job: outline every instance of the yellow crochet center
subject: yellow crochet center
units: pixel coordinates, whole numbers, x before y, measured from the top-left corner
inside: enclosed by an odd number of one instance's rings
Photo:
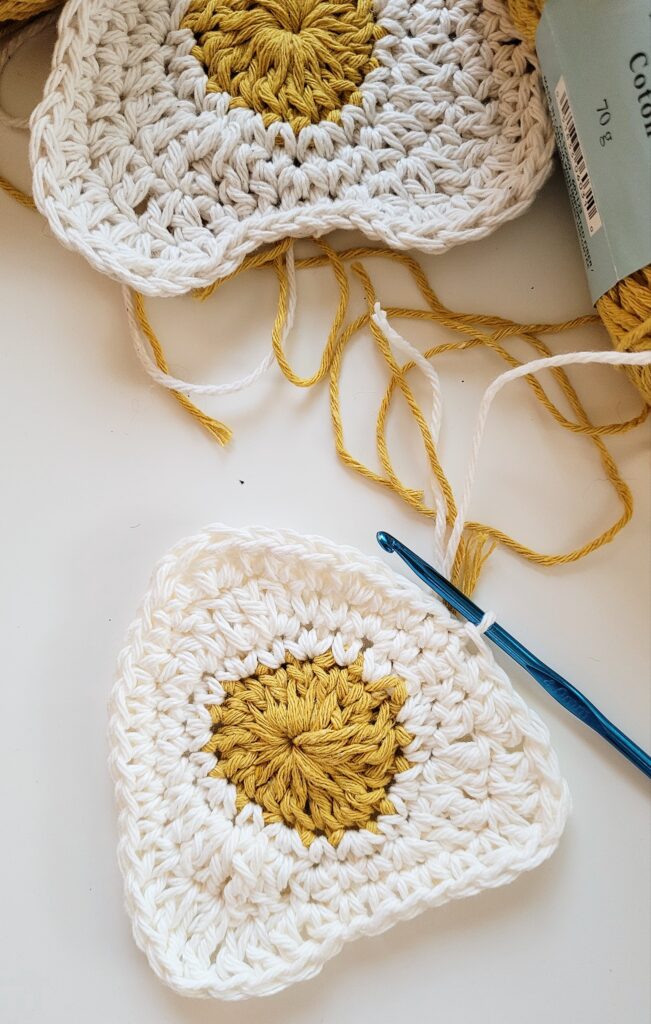
[[[361,105],[360,86],[368,73],[379,65],[373,55],[374,44],[385,32],[374,21],[372,0],[192,0],[181,24],[195,35],[197,43],[192,52],[207,71],[209,91],[229,93],[231,108],[247,108],[260,114],[266,126],[279,121],[288,122],[296,133],[308,125],[323,121],[340,122],[342,107],[347,104]]]
[[[337,665],[331,651],[304,662],[287,655],[286,663],[274,670],[258,664],[253,677],[222,683],[226,696],[223,703],[209,707],[213,724],[211,739],[203,749],[219,758],[210,776],[227,779],[237,787],[236,807],[238,811],[252,801],[262,807],[265,824],[282,823],[296,830],[305,846],[309,846],[317,835],[324,835],[335,848],[347,829],[366,829],[378,833],[377,816],[396,812],[387,792],[396,774],[411,766],[401,751],[413,738],[395,719],[408,696],[404,681],[392,675],[370,682],[362,679],[362,656],[346,668]]]

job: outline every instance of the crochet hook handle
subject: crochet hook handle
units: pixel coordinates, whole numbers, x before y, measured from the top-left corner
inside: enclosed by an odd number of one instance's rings
[[[546,691],[572,714],[600,735],[649,778],[651,778],[651,757],[628,737],[574,686],[544,663],[496,622],[485,630],[485,635],[526,670]],[[484,618],[484,612],[479,607],[425,561],[390,534],[380,530],[377,535],[378,542],[385,551],[396,554],[433,590],[469,621],[476,625]]]

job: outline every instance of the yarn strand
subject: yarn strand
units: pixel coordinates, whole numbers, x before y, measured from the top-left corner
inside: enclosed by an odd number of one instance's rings
[[[577,364],[630,365],[651,366],[651,352],[597,352],[574,352],[531,361],[503,373],[492,382],[485,391],[479,408],[468,468],[462,494],[443,563],[443,573],[448,574],[455,559],[463,530],[476,474],[480,449],[489,412],[494,400],[503,387],[515,380],[548,369]],[[555,564],[577,560],[611,540],[630,519],[633,511],[633,500],[630,490],[617,473],[613,460],[601,441],[596,439],[601,452],[603,462],[611,480],[619,482],[618,493],[624,506],[624,511],[619,521],[592,542],[564,556],[555,556]]]
[[[549,567],[576,561],[612,540],[633,515],[633,498],[602,438],[628,432],[644,422],[651,411],[647,405],[635,416],[620,422],[593,424],[563,367],[574,362],[599,362],[609,365],[648,365],[646,355],[608,353],[571,353],[567,356],[555,356],[541,337],[598,322],[593,314],[556,324],[523,324],[493,315],[459,313],[447,308],[435,294],[419,264],[412,257],[386,249],[352,248],[336,252],[326,241],[314,240],[320,250],[317,254],[292,260],[289,240],[248,258],[239,272],[267,267],[273,270],[279,285],[278,309],[272,339],[274,357],[286,378],[297,387],[314,387],[328,377],[331,419],[337,455],[348,468],[397,494],[410,508],[434,521],[434,548],[441,552],[444,530],[454,531],[454,544],[448,541],[446,561],[453,580],[467,593],[471,593],[488,558],[499,545],[535,564]],[[455,497],[440,460],[437,444],[441,421],[438,376],[430,361],[453,351],[470,351],[483,345],[508,365],[507,380],[524,378],[534,395],[558,425],[572,433],[583,435],[594,445],[606,475],[622,505],[621,515],[611,526],[579,547],[560,553],[539,552],[496,527],[473,521],[461,523]],[[381,472],[356,459],[346,445],[340,398],[340,383],[344,353],[355,336],[367,328],[390,373],[388,385],[379,407],[376,425],[376,448]],[[287,332],[278,327],[294,317],[289,295],[295,295],[294,266],[297,271],[330,267],[338,290],[337,309],[316,370],[305,378],[294,372],[284,351]],[[426,501],[424,489],[407,486],[400,478],[393,465],[386,434],[387,419],[396,394],[401,395],[418,430],[435,486],[435,501]],[[402,265],[409,272],[426,304],[426,308],[386,307],[378,324],[377,295],[363,260],[387,258]],[[455,340],[443,342],[420,354],[393,329],[390,320],[420,320],[444,326],[456,336]],[[406,376],[416,367],[426,378],[433,393],[429,422],[415,398]],[[561,411],[534,374],[535,367],[547,368],[568,405],[573,419]],[[367,310],[348,320],[351,294],[347,263],[353,279],[360,283]],[[532,363],[522,363],[504,345],[516,337],[526,342],[539,358]],[[150,326],[140,324],[155,356],[162,349]],[[189,385],[213,395],[225,386]],[[391,346],[409,356],[403,366],[397,361]],[[221,283],[194,293],[205,300]],[[167,379],[166,387],[185,383]]]
[[[336,452],[343,464],[363,477],[393,491],[411,508],[434,521],[434,550],[440,556],[445,525],[454,530],[454,544],[448,542],[446,562],[451,562],[452,581],[470,595],[486,562],[498,545],[533,563],[548,567],[577,561],[615,538],[633,515],[633,498],[601,438],[627,432],[644,423],[651,411],[650,404],[629,420],[593,425],[564,372],[565,363],[590,361],[624,366],[630,374],[650,372],[645,339],[646,319],[631,327],[633,314],[625,310],[623,317],[636,344],[640,346],[641,357],[605,359],[556,359],[539,335],[555,334],[599,322],[593,314],[558,323],[521,324],[495,315],[467,314],[451,310],[438,299],[419,263],[408,254],[364,246],[337,251],[322,240],[314,240],[321,253],[294,260],[291,238],[249,255],[235,272],[193,293],[204,301],[226,282],[246,271],[272,267],[279,284],[278,308],[272,332],[272,350],[255,370],[241,379],[224,385],[190,384],[171,375],[162,346],[147,317],[142,295],[124,288],[124,301],[136,353],[145,370],[155,381],[170,390],[176,399],[221,445],[232,437],[232,429],[200,410],[187,395],[226,395],[252,385],[276,362],[290,383],[308,389],[328,377],[330,409]],[[472,521],[461,523],[452,490],[441,465],[437,449],[440,414],[434,389],[438,376],[425,370],[427,361],[453,351],[467,351],[483,346],[489,348],[527,381],[534,394],[558,424],[570,432],[586,435],[596,447],[605,471],[624,508],[618,520],[598,536],[572,551],[554,555],[537,552],[495,527]],[[376,446],[382,474],[353,456],[346,446],[340,401],[339,384],[344,351],[354,336],[368,327],[391,375],[377,415]],[[283,349],[293,322],[296,298],[295,271],[331,267],[339,292],[336,312],[317,370],[307,379],[293,372]],[[401,337],[390,327],[388,338],[375,318],[376,294],[361,260],[385,258],[398,263],[410,273],[427,307],[385,307],[383,325],[391,319],[420,320],[447,328],[461,339],[432,346],[420,356],[404,339],[396,344],[412,357],[401,367],[396,361],[389,342]],[[394,470],[386,437],[386,423],[396,389],[402,394],[418,428],[437,489],[433,504],[428,504],[423,490],[405,485]],[[539,381],[501,343],[518,337],[531,345],[551,372],[577,419],[569,420],[552,401]],[[427,422],[407,382],[406,374],[417,365],[428,380],[433,393],[431,422]],[[364,290],[367,311],[345,323],[351,295],[346,263]],[[0,177],[0,187],[24,206],[34,209],[33,200]],[[646,307],[634,289],[629,300],[638,313]],[[143,337],[150,347],[154,361],[148,356]]]

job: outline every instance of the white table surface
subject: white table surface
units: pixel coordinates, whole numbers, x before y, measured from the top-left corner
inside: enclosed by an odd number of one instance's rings
[[[116,825],[107,768],[106,705],[118,650],[155,562],[174,541],[211,521],[293,527],[377,553],[374,531],[387,528],[424,554],[430,550],[430,527],[391,496],[342,467],[333,450],[325,388],[306,392],[291,387],[276,368],[249,393],[203,404],[235,428],[234,442],[222,451],[140,370],[126,328],[118,287],[54,242],[42,218],[0,196],[2,575],[2,841],[0,845],[0,1018],[7,1024],[131,1024],[281,1024],[387,1024],[401,1019],[499,1024],[648,1024],[651,1013],[650,808],[648,783],[604,743],[573,720],[516,667],[508,666],[514,685],[546,720],[572,791],[575,807],[558,851],[544,866],[506,887],[426,913],[376,938],[352,943],[315,978],[265,1000],[231,1004],[185,1000],[159,983],[131,939],[115,857]],[[579,564],[555,570],[537,569],[499,551],[490,561],[475,596],[521,638],[586,691],[603,710],[647,748],[651,745],[650,670],[650,433],[646,427],[607,441],[636,497],[635,520],[613,543]],[[471,512],[547,549],[565,549],[602,528],[619,514],[617,502],[589,445],[556,427],[519,382],[501,396],[491,419]],[[589,311],[589,299],[562,181],[553,178],[529,213],[487,239],[423,261],[435,288],[451,306],[533,320],[562,319]],[[149,304],[175,370],[197,380],[226,380],[253,366],[267,349],[276,288],[270,272],[236,280],[203,306],[187,298]],[[487,354],[470,353],[440,362],[446,412],[441,451],[457,488],[462,478],[475,411],[483,387],[503,367]],[[373,455],[373,418],[384,382],[367,336],[356,341],[344,368],[344,408],[351,447],[369,460]],[[301,369],[315,366],[333,310],[334,293],[326,271],[301,278],[298,320],[289,349]],[[620,371],[586,368],[571,372],[596,420],[605,421],[634,414],[640,401]],[[12,111],[27,110],[40,89],[48,45],[44,40],[9,68],[1,95]],[[398,415],[391,431],[398,465],[416,486],[426,481],[413,429]],[[1,130],[0,172],[27,184],[26,140],[20,133]],[[414,288],[390,266],[372,271],[385,302],[414,302]],[[600,327],[555,340],[555,348],[608,346]],[[435,335],[427,326],[407,325],[405,335],[423,346]]]

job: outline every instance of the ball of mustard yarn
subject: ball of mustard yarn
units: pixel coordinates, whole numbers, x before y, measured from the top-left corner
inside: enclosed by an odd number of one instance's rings
[[[610,336],[614,348],[619,351],[635,352],[651,350],[651,266],[647,266],[620,281],[597,301],[597,310]],[[509,11],[515,27],[525,40],[533,44],[537,28],[546,0],[507,0]],[[647,403],[651,406],[651,366],[625,368],[627,373]]]

